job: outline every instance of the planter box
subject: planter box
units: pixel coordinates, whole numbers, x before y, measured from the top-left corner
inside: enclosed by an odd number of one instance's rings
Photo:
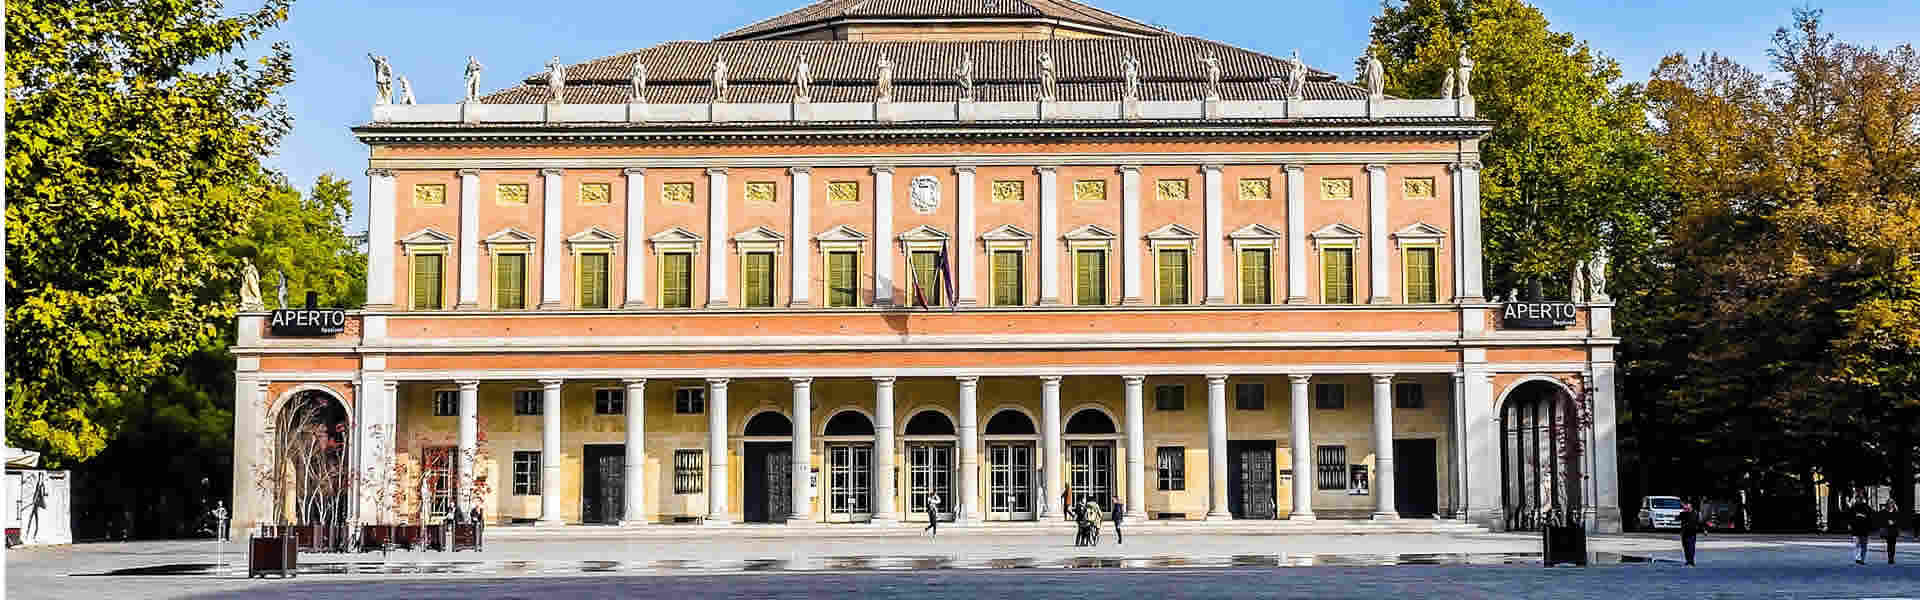
[[[423,534],[421,528],[417,526],[401,525],[403,526],[395,526],[392,530],[394,543],[398,547],[408,549],[416,548],[420,542]]]
[[[1586,533],[1583,526],[1547,526],[1542,528],[1543,552],[1544,565],[1549,567],[1561,564],[1587,565],[1587,552]]]
[[[362,552],[384,549],[388,544],[395,543],[395,525],[362,525],[360,541]]]
[[[268,574],[277,574],[284,578],[297,576],[297,562],[298,550],[293,537],[284,536],[250,538],[248,549],[248,578],[264,577]]]
[[[438,551],[446,551],[447,545],[445,526],[438,524],[430,524],[425,526],[424,539],[423,541],[426,545],[426,549]]]
[[[452,551],[466,550],[481,551],[483,547],[482,542],[482,536],[484,524],[478,523],[462,523],[453,525],[452,536]]]

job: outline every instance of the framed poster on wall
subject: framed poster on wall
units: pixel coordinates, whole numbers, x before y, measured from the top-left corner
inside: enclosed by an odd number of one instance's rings
[[[1347,491],[1349,495],[1370,495],[1370,482],[1368,474],[1368,465],[1362,464],[1355,464],[1350,466],[1349,473],[1349,486]]]

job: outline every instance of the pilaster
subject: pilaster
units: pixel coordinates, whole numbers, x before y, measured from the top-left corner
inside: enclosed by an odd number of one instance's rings
[[[1206,165],[1202,168],[1205,190],[1203,240],[1201,247],[1204,253],[1205,285],[1203,304],[1226,304],[1223,250],[1224,237],[1222,221],[1224,217],[1222,165]]]
[[[1287,188],[1286,224],[1287,262],[1287,304],[1302,304],[1308,301],[1307,292],[1309,279],[1306,266],[1307,250],[1305,224],[1305,185],[1304,164],[1289,164],[1285,166]]]
[[[625,269],[624,308],[642,308],[646,307],[646,252],[642,249],[648,237],[645,231],[645,220],[646,168],[625,168],[626,186],[626,213],[623,252]]]
[[[893,305],[894,266],[893,253],[893,181],[894,169],[890,166],[877,166],[872,168],[874,183],[874,243],[873,247],[875,283],[873,305],[877,307]]]
[[[367,169],[366,174],[369,178],[368,245],[368,275],[366,308],[377,310],[393,308],[395,300],[395,283],[398,276],[394,263],[397,182],[393,171],[389,169]]]
[[[1392,302],[1389,285],[1388,235],[1392,229],[1387,221],[1389,196],[1387,188],[1386,166],[1381,164],[1367,164],[1368,188],[1369,227],[1367,232],[1369,275],[1369,304],[1386,304]]]
[[[728,170],[724,168],[708,168],[709,212],[708,235],[711,245],[707,250],[707,308],[724,308],[729,306],[727,285],[729,270],[729,256],[725,249],[725,241],[729,234],[728,208],[730,195],[728,191]]]
[[[1040,181],[1040,232],[1035,241],[1040,253],[1040,273],[1041,291],[1039,304],[1045,306],[1060,305],[1059,257],[1061,244],[1059,230],[1057,173],[1055,167],[1045,166],[1036,168]]]
[[[542,267],[540,310],[552,310],[564,308],[562,297],[562,271],[563,243],[564,169],[547,168],[540,171],[543,178],[543,201],[541,243],[539,249]]]
[[[1120,267],[1122,272],[1122,305],[1146,305],[1142,287],[1142,273],[1146,266],[1142,264],[1141,240],[1143,235],[1141,221],[1141,179],[1139,166],[1123,166],[1119,168],[1122,176],[1122,229],[1119,242],[1121,253]]]
[[[479,231],[478,222],[479,170],[461,168],[458,172],[460,180],[459,205],[459,224],[457,258],[458,264],[457,295],[456,309],[479,309],[477,285],[479,277],[478,258]]]

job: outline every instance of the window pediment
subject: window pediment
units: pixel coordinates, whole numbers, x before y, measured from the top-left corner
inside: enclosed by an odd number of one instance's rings
[[[1365,236],[1363,232],[1350,226],[1340,223],[1334,223],[1315,231],[1309,236],[1317,242],[1353,242]]]
[[[427,227],[416,231],[402,238],[399,242],[408,254],[423,249],[441,249],[456,241],[454,237],[431,227]]]
[[[815,236],[816,240],[822,242],[864,242],[870,239],[867,235],[850,226],[840,225],[829,229]]]
[[[621,238],[617,235],[598,226],[592,226],[587,229],[568,237],[566,241],[573,244],[611,244],[620,242]]]
[[[653,243],[656,251],[673,249],[678,250],[690,250],[697,251],[704,241],[703,237],[681,227],[675,226],[664,230],[649,237],[649,241]]]
[[[1424,222],[1417,222],[1394,233],[1393,237],[1397,240],[1404,242],[1437,242],[1445,237],[1445,231]]]
[[[1281,232],[1261,224],[1255,223],[1239,228],[1228,235],[1229,239],[1239,240],[1262,241],[1278,239],[1284,236]]]
[[[1195,232],[1176,223],[1170,223],[1145,234],[1145,238],[1150,240],[1169,241],[1190,241],[1200,238]]]
[[[997,227],[982,234],[981,239],[988,241],[1001,241],[1024,242],[1033,240],[1033,234],[1013,225],[1008,224]]]
[[[737,233],[732,237],[736,250],[740,252],[779,252],[786,240],[785,236],[770,228],[763,226],[757,226]]]
[[[911,242],[918,241],[946,241],[952,239],[949,234],[937,228],[926,225],[922,225],[913,228],[899,235],[899,240]]]
[[[1070,241],[1110,241],[1119,237],[1111,231],[1094,224],[1087,224],[1076,228],[1066,233],[1063,238]]]

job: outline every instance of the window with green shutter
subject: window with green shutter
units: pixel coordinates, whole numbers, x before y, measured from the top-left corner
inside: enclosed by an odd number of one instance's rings
[[[493,290],[496,310],[517,310],[526,308],[525,289],[527,255],[522,253],[500,253],[494,255],[494,273]]]
[[[1323,284],[1323,302],[1329,304],[1350,304],[1354,302],[1353,263],[1352,265],[1353,248],[1327,248],[1322,250]]]
[[[943,301],[940,284],[935,271],[935,260],[938,252],[932,251],[913,251],[910,257],[912,272],[915,284],[929,305],[941,305]],[[908,301],[913,302],[911,296]]]
[[[1189,269],[1187,250],[1161,250],[1157,253],[1158,271],[1158,303],[1164,305],[1188,305]]]
[[[692,304],[692,254],[685,252],[670,252],[663,254],[660,277],[661,293],[661,308],[690,308]]]
[[[1103,305],[1107,303],[1106,292],[1107,275],[1106,266],[1106,252],[1102,250],[1077,250],[1076,255],[1075,273],[1076,289],[1075,301],[1080,305]]]
[[[413,259],[413,309],[418,310],[439,310],[443,308],[443,254],[414,254]]]
[[[743,282],[745,307],[772,307],[774,303],[774,254],[770,252],[751,252],[744,255]]]
[[[1437,303],[1437,291],[1435,283],[1435,249],[1431,247],[1416,247],[1407,249],[1404,258],[1406,303]]]
[[[609,255],[605,253],[583,253],[578,256],[578,278],[577,287],[579,295],[578,304],[579,308],[607,308],[609,303],[608,295],[608,275]]]
[[[858,253],[850,251],[827,253],[828,265],[828,307],[850,307],[857,306],[858,298]]]
[[[1023,253],[1018,251],[994,251],[993,256],[993,272],[992,276],[993,292],[993,303],[997,306],[1015,306],[1024,304],[1023,285],[1024,281],[1023,264]]]
[[[1242,304],[1271,304],[1271,251],[1267,249],[1245,249],[1240,252],[1240,300]]]

